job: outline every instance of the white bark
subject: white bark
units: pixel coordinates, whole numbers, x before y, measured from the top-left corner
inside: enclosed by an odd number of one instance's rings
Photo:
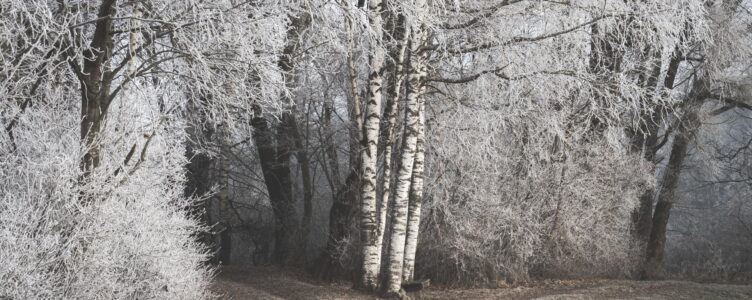
[[[388,206],[391,194],[392,158],[395,135],[395,129],[397,122],[397,112],[399,111],[400,93],[404,76],[404,60],[407,47],[407,33],[405,29],[404,23],[402,23],[400,28],[402,36],[398,46],[394,64],[394,79],[387,96],[390,97],[385,113],[387,123],[383,124],[386,128],[382,143],[384,144],[383,161],[383,177],[381,190],[382,194],[378,209],[379,219],[376,242],[379,249],[383,248]],[[382,250],[377,258],[381,261]]]
[[[351,167],[355,167],[354,163],[357,161],[357,152],[359,148],[358,143],[362,140],[363,136],[362,128],[363,128],[361,101],[360,95],[358,89],[357,74],[353,55],[354,51],[353,46],[354,42],[353,33],[353,27],[352,20],[346,17],[347,23],[347,54],[347,67],[350,86],[350,98],[347,103],[348,107],[348,116],[351,122],[350,133],[350,141],[349,145],[350,149],[350,157]]]
[[[406,235],[407,210],[409,191],[410,188],[417,141],[417,135],[416,131],[418,122],[418,97],[417,93],[409,93],[407,99],[405,122],[405,135],[403,139],[402,151],[400,155],[400,167],[397,176],[394,200],[392,204],[391,217],[392,215],[391,232],[389,254],[389,268],[387,292],[392,293],[399,292],[401,283]],[[410,74],[412,82],[416,74]],[[414,83],[410,82],[408,89]]]
[[[409,194],[417,145],[420,120],[421,82],[425,75],[424,57],[420,50],[425,41],[425,26],[419,25],[414,27],[411,44],[405,115],[405,129],[400,159],[399,169],[396,180],[395,194],[391,214],[392,218],[389,254],[389,268],[387,294],[399,293],[402,281],[403,265],[405,255],[405,247]],[[424,10],[426,4],[424,0],[418,0],[416,3],[418,12]]]
[[[378,286],[378,282],[380,267],[380,257],[381,249],[377,241],[378,220],[376,190],[378,140],[379,136],[383,74],[385,56],[385,52],[381,43],[383,23],[381,13],[383,9],[383,1],[375,0],[369,2],[369,18],[371,29],[376,33],[371,42],[371,48],[369,56],[370,71],[369,78],[369,93],[365,108],[365,114],[361,154],[361,183],[360,187],[361,201],[361,236],[363,263],[363,271],[362,286],[368,290],[375,290]]]
[[[414,275],[415,257],[418,243],[421,215],[421,209],[423,198],[425,139],[425,105],[423,99],[419,99],[419,114],[418,134],[411,186],[409,198],[409,208],[406,238],[404,264],[402,277],[404,281],[408,281],[413,280]],[[421,95],[423,92],[423,88],[421,88]]]

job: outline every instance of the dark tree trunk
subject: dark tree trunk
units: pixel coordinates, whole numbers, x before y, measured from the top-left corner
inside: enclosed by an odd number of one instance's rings
[[[655,156],[658,150],[658,142],[659,120],[662,118],[660,109],[653,107],[643,107],[644,111],[639,121],[639,126],[635,129],[629,130],[628,133],[630,137],[630,152],[635,153],[642,153],[642,157],[651,165],[651,178],[654,171]],[[634,211],[632,216],[633,226],[633,233],[636,239],[644,244],[648,242],[651,226],[654,194],[655,190],[652,188],[646,188],[639,200],[639,207]],[[655,97],[654,96],[661,70],[660,57],[659,53],[653,57],[653,49],[648,49],[645,54],[649,56],[650,68],[649,72],[645,72],[640,76],[639,83],[646,91],[642,103],[643,106],[650,104],[649,98]],[[676,70],[668,71],[675,73]],[[675,56],[672,61],[677,59]]]
[[[186,156],[189,160],[186,169],[187,180],[185,190],[185,195],[189,197],[200,197],[209,193],[213,184],[213,181],[210,175],[210,170],[215,160],[204,153],[197,153],[195,149],[194,150],[195,145],[186,145]],[[204,207],[200,207],[200,211],[195,211],[195,215],[206,215],[201,211],[205,211]],[[201,216],[202,220],[206,217]]]
[[[673,203],[683,161],[686,156],[688,147],[688,138],[685,136],[686,132],[682,130],[675,137],[670,156],[670,158],[664,178],[663,185],[655,209],[652,220],[652,225],[646,251],[646,260],[642,275],[642,279],[654,279],[661,277],[661,265],[663,261],[666,237],[666,231],[671,209]]]
[[[592,25],[591,52],[589,63],[590,72],[599,76],[606,85],[606,90],[610,93],[618,93],[618,87],[614,81],[620,71],[624,55],[623,51],[613,47],[620,44],[624,41],[629,42],[630,38],[629,28],[626,36],[619,37],[610,32],[601,33],[598,24]],[[655,149],[659,126],[657,122],[659,111],[655,111],[651,114],[642,114],[639,126],[635,128],[628,129],[627,133],[630,138],[630,152],[635,153],[641,153],[648,162],[652,163],[657,149]],[[640,240],[647,241],[649,235],[653,202],[654,189],[646,189],[640,198],[640,207],[632,213],[634,234]],[[648,57],[649,68],[643,71],[639,79],[639,84],[646,89],[644,104],[650,103],[649,98],[653,97],[661,69],[660,58],[652,58],[656,53],[649,47],[642,52]],[[596,120],[591,125],[594,132],[600,135],[605,128]],[[670,69],[666,80],[672,85],[676,73],[676,69]],[[621,18],[620,23],[628,27],[634,20],[627,18]],[[676,57],[672,62],[671,67],[678,67]],[[652,111],[650,107],[642,107],[647,111]],[[601,97],[597,95],[595,100],[599,101]]]
[[[195,146],[188,144],[186,147],[186,156],[189,160],[186,169],[186,175],[187,179],[184,193],[186,197],[202,197],[210,192],[213,182],[212,178],[210,175],[210,170],[213,166],[214,160],[205,153],[196,153]],[[200,205],[195,206],[191,210],[192,215],[199,219],[202,225],[211,225],[211,219],[209,215],[207,201],[203,201]],[[205,243],[208,247],[211,243]]]
[[[329,218],[329,232],[325,249],[313,266],[315,275],[321,279],[330,280],[337,278],[346,278],[352,275],[353,270],[341,265],[339,258],[341,242],[351,235],[352,222],[355,218],[356,204],[358,188],[358,171],[352,170],[344,182],[339,188],[333,200]]]
[[[658,142],[659,120],[662,116],[662,111],[653,107],[653,113],[642,115],[640,122],[640,127],[630,132],[631,138],[631,151],[634,153],[642,151],[644,159],[649,163],[654,164],[656,155],[660,147]],[[645,244],[649,242],[653,223],[654,189],[650,188],[645,190],[640,198],[640,206],[633,214],[632,218],[635,238]],[[676,47],[672,54],[663,84],[663,91],[665,91],[673,89],[678,72],[679,65],[683,59],[683,55],[680,48]],[[653,61],[653,66],[650,72],[640,78],[640,82],[647,90],[646,97],[653,97],[661,71],[660,56],[658,52],[657,59]],[[647,49],[646,54],[650,55],[651,49]],[[665,132],[666,136],[671,132]],[[654,171],[653,167],[650,171]]]
[[[81,179],[86,180],[90,175],[93,169],[100,165],[100,149],[98,145],[98,140],[102,122],[107,113],[110,97],[109,91],[112,80],[112,74],[106,67],[112,55],[113,39],[110,33],[113,25],[112,18],[115,14],[116,0],[105,0],[101,3],[97,16],[98,18],[89,49],[84,52],[84,61],[83,70],[74,70],[79,76],[81,87],[81,114],[80,133],[82,142],[86,149],[80,165],[83,174]]]
[[[291,192],[292,186],[290,167],[290,150],[287,137],[287,126],[282,125],[277,131],[278,138],[276,146],[267,120],[262,116],[257,116],[253,119],[252,124],[255,130],[253,136],[259,156],[263,175],[275,218],[275,246],[272,256],[275,263],[279,265],[288,264],[298,236],[297,234],[299,226],[295,209],[295,202]]]
[[[655,157],[658,150],[657,143],[658,125],[656,120],[657,116],[653,114],[652,118],[648,119],[644,118],[641,121],[644,125],[640,132],[636,132],[632,138],[632,147],[631,152],[636,153],[642,152],[643,157],[651,166],[651,177],[654,172]],[[632,216],[633,226],[633,234],[636,239],[644,244],[648,241],[652,224],[652,216],[655,190],[652,188],[646,188],[640,197],[639,202],[639,207],[634,211]]]
[[[312,188],[310,170],[310,162],[303,146],[303,141],[299,131],[295,114],[294,100],[283,94],[281,100],[289,105],[289,111],[283,113],[276,129],[276,133],[273,133],[268,122],[258,108],[252,123],[254,130],[253,138],[257,148],[264,178],[275,219],[275,245],[272,257],[274,262],[279,265],[286,265],[290,263],[293,256],[303,254],[293,252],[304,250],[304,246],[296,248],[296,245],[302,244],[300,227],[295,208],[295,199],[292,193],[293,185],[290,166],[291,164],[290,155],[294,153],[301,164],[304,186],[304,222],[310,223],[312,208]],[[295,16],[291,15],[286,34],[287,40],[282,54],[279,58],[278,65],[286,75],[285,82],[288,87],[292,87],[294,82],[294,59],[300,44],[301,33],[310,25],[311,17],[307,12]],[[302,235],[307,235],[307,231],[303,231]]]
[[[676,193],[684,160],[687,155],[689,145],[695,132],[700,125],[699,112],[706,94],[705,82],[700,78],[696,78],[687,98],[683,116],[675,134],[668,164],[665,171],[661,189],[653,215],[651,228],[646,250],[646,257],[641,274],[642,279],[655,279],[661,277],[665,246],[667,226],[672,206],[676,199]]]
[[[184,193],[185,197],[204,197],[210,193],[215,181],[211,173],[211,170],[216,161],[206,153],[198,150],[200,143],[196,142],[202,140],[207,143],[212,137],[214,130],[210,125],[206,124],[207,120],[201,109],[208,101],[206,97],[201,96],[197,102],[193,102],[198,106],[189,106],[188,116],[196,118],[196,125],[188,128],[188,135],[192,137],[186,143],[186,157],[188,160],[186,167],[186,182]],[[208,227],[214,225],[210,212],[210,199],[206,199],[195,206],[191,207],[190,212],[202,225]],[[216,254],[219,246],[216,242],[212,232],[198,232],[198,240],[205,248],[214,250],[212,252]],[[226,258],[224,260],[214,255],[210,260],[211,263],[216,264],[220,261],[227,261]]]
[[[312,266],[314,275],[322,279],[331,280],[338,276],[345,277],[348,272],[340,263],[338,257],[340,242],[348,236],[351,223],[354,218],[354,204],[356,200],[357,175],[355,171],[351,171],[345,179],[345,183],[341,184],[341,179],[339,161],[336,146],[333,140],[334,133],[331,122],[333,111],[333,106],[331,102],[325,102],[323,105],[323,111],[322,122],[326,129],[326,137],[323,141],[330,171],[330,183],[332,186],[333,203],[329,211],[329,232],[327,238],[327,243],[324,250],[317,259]]]
[[[324,143],[326,159],[328,163],[328,176],[331,193],[332,195],[336,195],[338,189],[341,181],[341,177],[339,163],[339,156],[337,152],[337,147],[334,141],[335,133],[336,133],[332,126],[333,105],[333,101],[325,101],[323,105],[322,123],[324,127],[325,135],[321,140]]]
[[[643,243],[647,243],[649,239],[652,223],[653,202],[655,190],[651,188],[644,191],[639,200],[639,206],[633,215],[634,236]]]
[[[188,163],[186,167],[186,173],[187,177],[186,186],[184,192],[187,197],[200,197],[209,193],[213,184],[213,181],[210,175],[210,169],[212,168],[214,161],[207,153],[198,151],[197,145],[192,142],[188,142],[186,145],[186,156],[188,159]],[[204,139],[210,139],[213,133],[211,129],[205,128],[200,128],[198,134],[202,134]]]
[[[311,227],[313,210],[313,179],[311,173],[311,164],[308,155],[305,137],[301,134],[297,119],[293,113],[283,115],[283,122],[285,122],[285,130],[287,130],[287,137],[292,139],[291,143],[294,147],[294,153],[301,171],[301,177],[303,188],[303,210],[302,221],[300,227],[300,236],[297,256],[301,259],[301,264],[306,257],[307,242]]]
[[[348,238],[354,237],[352,224],[355,218],[360,173],[360,145],[363,124],[360,92],[357,83],[357,77],[355,65],[351,55],[347,58],[347,68],[350,92],[348,99],[349,136],[348,143],[349,149],[348,162],[350,170],[343,184],[339,184],[340,178],[335,175],[339,173],[338,162],[335,147],[330,140],[326,140],[333,177],[332,182],[338,185],[332,190],[336,190],[329,213],[329,225],[327,243],[324,251],[312,266],[313,272],[318,278],[330,280],[336,278],[353,278],[353,269],[340,264],[340,250],[347,251],[352,249],[340,249],[341,242]],[[324,108],[328,115],[326,123],[330,125],[331,112],[334,108],[330,105]],[[348,18],[347,25],[353,27],[352,22]],[[348,41],[348,49],[351,49],[352,41]]]
[[[671,204],[665,202],[665,195],[663,195],[664,202],[656,206],[655,214],[653,209],[655,190],[651,188],[645,190],[640,198],[640,204],[638,208],[633,214],[632,218],[633,224],[633,233],[637,241],[642,243],[645,255],[642,260],[642,269],[638,277],[645,278],[657,276],[657,266],[662,261],[665,238],[665,227],[668,221]],[[658,135],[659,127],[657,123],[662,111],[654,110],[653,115],[643,115],[639,129],[632,132],[631,152],[644,151],[643,156],[649,163],[654,164],[656,155],[659,148]],[[663,91],[673,90],[683,54],[678,46],[673,51],[663,83]],[[645,83],[646,88],[650,91],[656,87],[660,71],[660,63],[656,62],[650,74],[640,81]],[[654,228],[654,224],[663,224],[663,228]],[[647,97],[651,97],[653,93],[648,93]],[[648,271],[649,266],[654,269]],[[672,134],[667,131],[665,135]],[[672,158],[674,152],[672,148]],[[681,146],[681,142],[677,146]],[[662,237],[663,241],[659,241]]]
[[[218,241],[217,252],[214,259],[214,263],[217,264],[227,265],[231,263],[231,249],[232,245],[231,236],[231,232],[229,228],[224,228],[219,234]]]

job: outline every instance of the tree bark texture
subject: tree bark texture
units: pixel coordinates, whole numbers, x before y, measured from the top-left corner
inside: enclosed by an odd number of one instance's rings
[[[402,277],[404,281],[411,281],[414,279],[415,263],[415,258],[417,250],[420,226],[423,197],[424,168],[425,148],[425,105],[423,100],[419,98],[419,113],[418,136],[416,144],[416,150],[411,184],[409,197],[408,218],[406,238],[404,264]]]
[[[658,120],[662,111],[656,109],[650,114],[643,114],[640,121],[640,127],[631,132],[630,151],[634,153],[641,151],[645,160],[651,164],[655,164],[655,158],[659,149],[658,136],[659,127]],[[639,200],[639,206],[633,215],[633,221],[635,239],[647,245],[649,241],[653,224],[653,209],[655,194],[655,189],[649,188],[644,191]],[[673,89],[678,71],[683,55],[677,46],[673,52],[667,68],[661,91],[665,91]],[[658,58],[653,64],[652,71],[645,78],[640,80],[648,91],[646,97],[659,96],[662,95],[654,95],[661,69],[660,60],[660,55],[658,54]],[[651,167],[651,172],[655,169]]]
[[[94,168],[98,167],[100,163],[100,149],[98,145],[98,141],[103,119],[106,115],[110,103],[109,95],[112,79],[112,73],[108,70],[107,65],[112,55],[113,43],[113,38],[111,34],[113,23],[112,19],[116,12],[116,0],[104,0],[101,4],[98,11],[96,25],[90,46],[84,53],[84,64],[79,77],[81,88],[81,116],[80,131],[81,139],[85,148],[85,153],[80,166],[83,173],[83,179],[88,178]]]
[[[419,16],[419,23],[413,29],[410,48],[409,71],[407,81],[407,95],[404,120],[405,124],[398,171],[396,179],[395,193],[391,213],[391,232],[389,248],[389,264],[386,290],[387,294],[393,294],[400,293],[405,255],[406,236],[410,187],[412,183],[412,178],[420,126],[420,111],[422,92],[422,81],[425,76],[426,68],[424,64],[425,54],[422,47],[426,39],[426,27],[422,24],[423,18]],[[420,13],[426,10],[426,1],[419,0],[415,2]]]
[[[378,234],[377,189],[377,175],[378,145],[380,130],[380,121],[385,53],[381,40],[383,27],[382,12],[384,8],[383,0],[369,1],[369,21],[371,29],[376,32],[375,38],[371,41],[369,56],[370,70],[368,84],[368,96],[365,107],[365,119],[363,125],[363,133],[361,145],[361,180],[360,185],[361,207],[361,240],[363,268],[363,275],[360,283],[365,290],[375,291],[378,287],[378,282],[380,267],[380,254],[382,249],[378,248],[377,238]]]
[[[289,164],[290,160],[290,153],[288,145],[284,142],[278,141],[278,145],[276,145],[267,121],[263,116],[255,116],[252,122],[254,129],[253,137],[260,159],[262,171],[275,219],[275,245],[273,255],[273,259],[276,264],[283,265],[288,263],[297,239],[298,223],[294,200],[291,193],[292,183]],[[279,128],[277,134],[285,135],[286,128]]]
[[[302,225],[300,229],[300,246],[298,250],[298,257],[304,258],[308,235],[310,231],[310,226],[312,218],[312,212],[313,190],[309,159],[304,138],[300,131],[297,118],[295,112],[296,107],[294,99],[283,96],[283,101],[288,103],[290,107],[290,112],[283,115],[282,121],[285,131],[281,139],[287,138],[289,141],[282,141],[294,146],[294,152],[301,170],[301,178],[303,182],[303,201],[304,203]],[[291,22],[288,26],[286,37],[287,41],[281,58],[279,64],[282,71],[286,73],[285,82],[289,89],[293,89],[295,85],[295,63],[294,58],[298,49],[300,48],[300,41],[302,33],[311,25],[311,15],[306,12],[290,17]]]
[[[401,98],[402,83],[404,79],[404,64],[405,54],[407,47],[407,34],[403,15],[395,16],[391,15],[391,20],[394,24],[394,37],[396,45],[391,48],[389,55],[392,61],[392,66],[393,72],[390,78],[389,88],[386,105],[384,111],[384,123],[381,129],[381,139],[379,148],[383,158],[383,169],[382,184],[380,188],[381,194],[381,199],[378,205],[378,211],[379,217],[376,241],[378,249],[383,249],[384,237],[386,229],[388,207],[391,197],[391,187],[393,149],[395,145],[395,141],[396,137],[395,130],[397,123],[397,115]],[[378,257],[379,264],[381,265],[383,251],[379,251]]]
[[[295,153],[301,172],[301,178],[303,186],[303,213],[300,234],[299,258],[305,258],[306,254],[307,243],[311,227],[313,208],[313,179],[311,173],[311,164],[308,155],[307,144],[303,135],[302,135],[296,118],[293,115],[289,120],[288,128],[290,129],[292,138],[294,139]]]
[[[350,122],[349,133],[349,157],[350,169],[355,170],[360,168],[360,144],[363,138],[363,112],[361,95],[359,91],[357,71],[353,55],[354,49],[353,25],[351,18],[346,18],[347,34],[348,34],[347,49],[348,54],[347,59],[347,67],[349,83],[350,93],[347,104],[348,108],[348,117]]]
[[[340,264],[339,257],[341,243],[350,236],[351,230],[351,225],[355,218],[354,218],[356,207],[358,174],[357,170],[352,170],[345,181],[339,188],[334,197],[329,217],[329,230],[326,247],[316,263],[314,264],[315,270],[319,278],[330,280],[339,277],[347,276],[351,271],[347,267]]]

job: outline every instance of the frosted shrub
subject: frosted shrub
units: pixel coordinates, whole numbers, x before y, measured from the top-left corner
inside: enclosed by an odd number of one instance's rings
[[[709,26],[704,20],[706,9],[702,2],[689,0],[675,3],[662,1],[578,1],[566,6],[544,1],[515,5],[500,4],[485,19],[472,15],[473,8],[491,10],[483,1],[458,1],[455,8],[448,6],[435,14],[461,30],[436,30],[437,49],[427,85],[436,92],[427,100],[428,114],[426,196],[418,267],[424,276],[452,282],[494,282],[502,278],[512,281],[526,280],[531,276],[621,276],[629,274],[636,265],[631,221],[641,193],[654,184],[652,167],[631,144],[629,133],[644,131],[644,123],[664,123],[658,112],[671,112],[677,98],[656,88],[644,75],[660,71],[656,81],[663,80],[668,60],[668,49],[688,47],[689,39],[707,39]],[[688,30],[684,25],[689,19],[693,25]]]
[[[597,275],[627,275],[634,266],[630,220],[640,195],[653,181],[648,164],[636,155],[626,153],[618,128],[610,129],[597,138],[588,135],[586,130],[563,132],[571,120],[566,111],[538,111],[516,116],[506,111],[479,111],[469,107],[458,107],[455,113],[437,116],[437,126],[427,142],[434,150],[428,158],[427,196],[419,267],[425,276],[453,282],[495,281],[501,278],[513,281],[526,280],[532,275],[578,276]],[[467,121],[473,115],[472,127]]]
[[[419,265],[426,276],[453,282],[493,281],[502,277],[513,281],[526,280],[533,274],[563,276],[626,275],[634,268],[630,217],[637,204],[638,195],[649,181],[645,167],[639,160],[633,157],[618,159],[603,146],[592,145],[595,150],[583,153],[583,157],[560,163],[534,166],[522,173],[515,173],[516,165],[497,160],[503,156],[490,156],[499,170],[506,173],[495,178],[476,168],[458,167],[461,171],[446,171],[437,166],[439,158],[431,159],[432,172],[442,172],[440,179],[427,188],[430,196],[421,241],[422,260]],[[535,270],[547,270],[544,274]]]
[[[638,205],[638,197],[652,181],[647,164],[638,157],[617,154],[602,145],[594,145],[591,149],[569,163],[563,179],[559,185],[560,193],[554,212],[554,217],[545,219],[550,229],[546,234],[547,241],[541,254],[544,258],[543,264],[548,274],[569,276],[578,275],[626,275],[636,267],[637,250],[631,234],[631,216]]]
[[[196,221],[188,217],[185,209],[191,205],[191,200],[183,198],[182,142],[179,127],[156,129],[145,160],[133,173],[123,172],[113,176],[118,163],[108,163],[97,170],[86,184],[81,184],[79,164],[81,152],[78,139],[77,108],[60,105],[38,105],[26,111],[15,129],[17,150],[12,151],[6,134],[0,140],[0,259],[0,296],[15,299],[201,299],[211,297],[207,290],[211,277],[211,270],[204,266],[206,255],[191,235],[201,229]],[[118,139],[109,140],[105,138],[103,143],[111,162],[125,156],[126,151],[115,151]],[[117,135],[119,139],[140,137],[139,146],[143,146],[145,139],[135,130],[131,135]],[[135,165],[132,161],[124,170],[129,170]]]
[[[273,109],[283,88],[275,59],[284,33],[284,6],[239,4],[234,1],[58,1],[34,0],[0,2],[0,96],[0,123],[3,127],[0,143],[0,298],[23,299],[206,299],[212,271],[205,267],[206,252],[195,242],[194,234],[204,229],[187,212],[197,204],[184,197],[185,123],[193,121],[183,114],[188,99],[210,98],[212,104],[201,108],[213,126],[223,121],[224,128],[235,128],[232,117],[239,112],[245,116],[253,105]],[[259,86],[248,85],[250,77],[259,78]]]

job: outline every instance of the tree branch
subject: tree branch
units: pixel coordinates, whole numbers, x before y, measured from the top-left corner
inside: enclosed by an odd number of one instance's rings
[[[516,37],[504,42],[498,43],[493,42],[489,43],[484,43],[474,46],[462,48],[450,48],[445,51],[451,54],[463,54],[492,48],[505,46],[516,43],[533,42],[551,38],[570,33],[577,30],[588,26],[608,17],[624,16],[626,15],[608,15],[597,17],[589,21],[561,31],[541,35],[533,37]]]
[[[457,24],[453,24],[445,23],[440,26],[443,29],[455,30],[456,29],[464,29],[470,27],[484,19],[489,18],[497,12],[503,7],[524,1],[525,0],[505,0],[493,6],[487,11],[478,16],[473,18],[466,22]]]

